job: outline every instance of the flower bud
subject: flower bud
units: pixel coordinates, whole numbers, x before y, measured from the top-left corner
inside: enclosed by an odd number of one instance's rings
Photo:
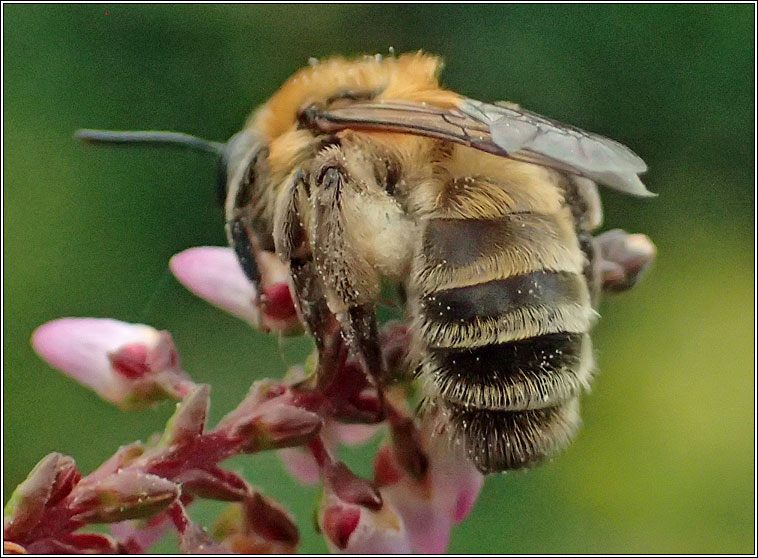
[[[23,540],[24,535],[37,525],[42,517],[47,503],[51,495],[58,473],[58,465],[63,457],[60,453],[51,453],[44,457],[32,470],[24,481],[16,487],[4,509],[4,540]]]
[[[191,469],[183,472],[173,479],[182,486],[182,494],[189,494],[203,498],[225,501],[241,501],[250,494],[250,488],[248,484],[243,478],[236,474],[214,466],[206,469]]]
[[[289,274],[286,267],[272,252],[260,251],[256,256],[256,263],[261,276],[259,292],[241,268],[233,249],[224,247],[195,247],[176,254],[170,261],[170,269],[178,280],[193,293],[214,305],[246,321],[255,328],[266,332],[273,331],[288,335],[301,333],[302,329],[287,282]]]
[[[370,482],[355,475],[350,470],[343,462],[329,462],[324,465],[323,472],[325,486],[340,500],[350,504],[354,504],[374,510],[379,510],[382,506],[382,499],[380,494]]]
[[[331,551],[352,554],[364,553],[383,554],[409,553],[411,549],[403,522],[391,504],[383,501],[378,493],[368,482],[353,476],[345,466],[337,463],[336,471],[325,472],[325,489],[317,511],[317,526],[324,536]],[[350,486],[348,490],[335,491],[340,486],[333,483],[346,480]],[[364,484],[361,490],[356,490],[358,482]]]
[[[123,552],[117,542],[109,536],[97,533],[70,533],[57,538],[47,538],[41,539],[30,544],[27,549],[30,554],[115,554]]]
[[[47,502],[45,507],[53,507],[69,494],[81,478],[81,474],[77,469],[74,461],[71,457],[65,456],[59,457],[56,469],[56,477]]]
[[[255,535],[259,539],[267,542],[280,553],[293,553],[300,539],[294,519],[284,508],[272,500],[257,492],[247,498],[242,504],[244,519],[244,523],[242,531],[245,535]]]
[[[210,387],[204,384],[198,386],[181,401],[177,405],[177,409],[169,420],[160,443],[162,447],[176,446],[185,444],[194,440],[204,432],[210,402],[209,397]]]
[[[166,398],[180,399],[194,386],[180,366],[177,353],[170,335],[145,325],[128,323],[107,319],[85,318],[64,318],[49,322],[39,327],[32,336],[32,344],[36,352],[48,363],[94,391],[101,397],[126,409],[141,408]]]
[[[647,236],[642,234],[629,234],[619,229],[613,229],[597,236],[595,240],[599,247],[600,255],[600,273],[603,290],[610,292],[620,292],[633,287],[655,258],[656,248]]]
[[[357,506],[346,506],[339,503],[333,503],[326,507],[321,515],[320,528],[327,538],[330,547],[335,546],[341,550],[345,550],[351,537],[355,531],[360,521],[361,513],[361,509]]]
[[[153,475],[137,471],[122,470],[97,482],[80,483],[77,487],[70,507],[77,513],[75,519],[87,522],[118,522],[129,519],[151,516],[170,506],[179,497],[180,491],[178,485],[166,479]]]
[[[251,409],[249,415],[235,411],[222,421],[220,427],[229,428],[231,435],[246,439],[244,446],[244,451],[251,452],[302,445],[319,432],[322,424],[321,416],[293,405],[290,394],[285,394],[264,402]]]

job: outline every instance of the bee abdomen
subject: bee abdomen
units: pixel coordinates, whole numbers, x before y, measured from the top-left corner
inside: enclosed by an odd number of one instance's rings
[[[593,365],[591,343],[588,334],[559,332],[526,339],[471,348],[428,348],[421,371],[430,391],[446,401],[460,405],[493,410],[520,410],[546,408],[574,397],[584,388],[588,387]]]
[[[577,397],[552,407],[521,411],[506,411],[484,410],[438,401],[430,411],[439,413],[438,420],[442,420],[452,432],[452,439],[460,440],[476,467],[485,474],[530,467],[554,455],[566,447],[573,439],[581,423]]]
[[[466,286],[444,289],[421,295],[417,316],[422,337],[426,345],[437,348],[468,348],[502,343],[560,332],[579,333],[588,332],[595,314],[589,303],[589,295],[584,277],[577,273],[545,271],[537,271]]]
[[[525,211],[484,219],[429,219],[413,277],[414,307],[420,377],[425,385],[428,411],[438,413],[452,440],[459,440],[479,469],[486,473],[529,467],[559,452],[569,444],[579,427],[578,394],[589,385],[593,366],[591,343],[588,333],[595,318],[584,270],[586,262],[568,209],[550,215]]]
[[[528,212],[520,212],[494,218],[462,219],[438,218],[428,220],[424,231],[422,247],[422,257],[417,268],[416,281],[422,291],[427,293],[464,284],[471,284],[544,270],[580,273],[584,266],[584,258],[577,241],[575,232],[569,215],[559,216]]]

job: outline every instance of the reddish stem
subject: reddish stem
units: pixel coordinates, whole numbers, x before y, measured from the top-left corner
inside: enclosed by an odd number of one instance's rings
[[[309,442],[308,447],[313,455],[316,462],[320,469],[323,469],[326,464],[332,462],[332,459],[320,436],[316,436]]]
[[[188,517],[184,508],[181,503],[178,502],[171,505],[166,511],[167,514],[180,534],[183,534],[186,530],[190,523],[189,517]]]

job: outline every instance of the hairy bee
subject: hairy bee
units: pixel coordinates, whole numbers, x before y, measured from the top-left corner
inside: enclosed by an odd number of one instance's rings
[[[633,195],[650,195],[637,176],[647,169],[642,159],[614,141],[538,116],[509,103],[485,104],[439,87],[439,58],[418,53],[386,58],[332,59],[301,69],[258,110],[222,150],[226,188],[225,214],[228,238],[250,280],[259,281],[256,258],[263,251],[273,251],[290,266],[291,286],[302,320],[324,355],[332,323],[377,383],[385,381],[375,313],[381,281],[395,282],[405,294],[405,315],[413,333],[408,372],[418,374],[426,392],[422,412],[433,412],[450,438],[461,443],[478,467],[488,473],[529,466],[567,446],[579,426],[578,396],[591,380],[594,359],[588,333],[597,315],[594,308],[601,285],[599,251],[590,234],[602,221],[596,182]]]

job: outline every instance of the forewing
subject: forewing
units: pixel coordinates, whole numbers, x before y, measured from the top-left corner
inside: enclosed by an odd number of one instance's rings
[[[543,164],[554,167],[556,163],[565,169],[626,193],[643,196],[652,195],[640,180],[637,174],[647,171],[645,162],[627,147],[613,140],[547,118],[513,105],[504,103],[493,105],[470,99],[463,99],[460,109],[471,117],[488,125],[493,142],[514,158]]]
[[[330,109],[308,108],[301,114],[301,121],[305,126],[323,131],[337,131],[343,129],[360,129],[409,133],[463,144],[489,153],[550,167],[589,178],[597,182],[626,193],[642,196],[652,196],[637,175],[647,169],[644,162],[628,148],[610,139],[557,122],[509,104],[490,104],[462,97],[457,108],[445,109],[424,103],[410,102],[359,102],[346,106]]]

